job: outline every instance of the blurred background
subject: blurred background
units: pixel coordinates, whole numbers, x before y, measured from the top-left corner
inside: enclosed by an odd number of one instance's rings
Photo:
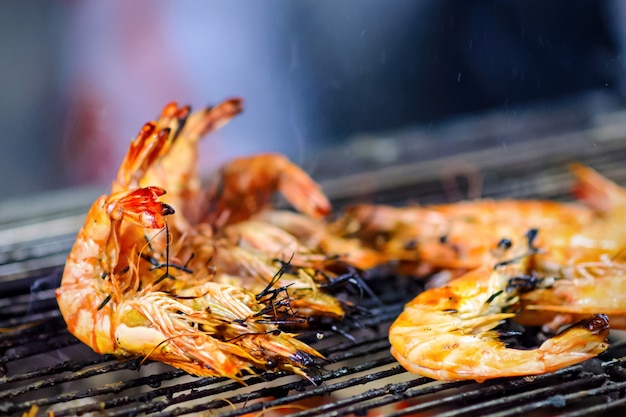
[[[207,172],[230,157],[265,151],[281,151],[299,164],[360,135],[430,125],[450,117],[540,101],[577,97],[581,92],[603,90],[620,102],[624,91],[626,36],[626,1],[495,1],[405,0],[264,1],[158,1],[138,0],[50,1],[0,2],[0,125],[2,129],[0,160],[0,191],[3,199],[84,184],[109,184],[131,140],[145,122],[156,117],[165,104],[171,100],[197,108],[237,95],[245,99],[245,113],[202,144],[203,170]],[[315,177],[315,165],[307,167]]]

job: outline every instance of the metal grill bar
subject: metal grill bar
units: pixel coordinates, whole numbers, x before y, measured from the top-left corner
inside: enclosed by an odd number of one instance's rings
[[[98,364],[103,361],[90,361],[100,365],[93,367],[86,367],[69,374],[59,375],[27,384],[15,389],[11,389],[0,392],[0,399],[13,399],[25,393],[59,385],[70,382],[89,378],[96,375],[107,374],[111,372],[129,369],[138,368],[139,360],[129,361],[116,361]],[[155,385],[165,380],[174,379],[185,374],[181,371],[136,379],[114,384],[108,384],[102,388],[62,395],[51,398],[15,404],[7,410],[23,411],[34,405],[44,406],[78,399],[117,393],[142,385]],[[321,352],[332,362],[339,361],[346,361],[350,359],[387,351],[389,347],[387,340],[371,339],[360,342],[336,343]],[[202,382],[193,384],[170,388],[162,392],[158,390],[152,392],[139,398],[123,397],[104,403],[108,407],[115,407],[129,403],[147,401],[160,396],[169,396],[173,393],[202,386]],[[89,365],[89,361],[80,363],[68,362],[66,368],[63,364],[7,379],[7,383],[26,380],[28,376],[34,378],[53,373],[65,373],[69,370],[84,365]],[[365,320],[361,324],[365,326],[372,326],[380,323],[384,320],[388,320],[399,310],[399,306],[369,320]],[[353,368],[348,371],[344,369],[332,372],[322,377],[322,381],[357,372],[359,368]],[[261,378],[247,380],[246,384],[250,385],[272,380],[285,375],[284,373],[274,373]],[[69,411],[67,413],[97,411],[102,405],[97,404]],[[165,402],[170,405],[196,398],[193,394]],[[232,384],[225,388],[220,388],[217,392],[228,391],[240,386],[237,382]],[[159,403],[152,403],[145,411],[154,411],[159,409]],[[365,366],[376,367],[381,365],[380,361],[363,365]],[[206,383],[225,380],[206,378]],[[393,359],[386,357],[384,363],[391,363]],[[66,414],[63,412],[58,412],[59,417]],[[205,396],[212,393],[203,393],[199,396]],[[302,385],[304,381],[298,381],[298,384]],[[253,397],[244,397],[246,401]],[[108,355],[107,360],[114,359]]]
[[[413,398],[422,397],[428,394],[440,393],[451,388],[474,386],[471,390],[449,395],[433,397],[430,401],[426,401],[414,406],[407,407],[401,410],[387,414],[392,417],[425,412],[437,408],[454,405],[458,405],[500,394],[517,389],[522,385],[526,390],[531,389],[535,385],[548,382],[552,383],[547,389],[558,392],[567,389],[568,382],[563,383],[559,382],[559,378],[580,374],[580,368],[572,367],[551,375],[545,375],[528,378],[521,384],[519,378],[502,383],[487,383],[480,385],[467,382],[454,382],[413,390],[409,390],[401,395],[397,394],[391,398],[387,398],[378,402],[351,407],[342,411],[342,415],[354,414],[359,415],[372,408]],[[448,413],[462,412],[473,412],[477,406],[483,416],[488,403],[484,402],[479,402],[465,409],[459,409]],[[499,401],[506,402],[515,398],[513,394],[496,401],[496,405]],[[526,391],[520,396],[531,396],[537,391]],[[321,414],[321,416],[329,416],[333,414]]]
[[[614,410],[617,408],[624,408],[626,405],[626,398],[622,398],[615,400],[609,399],[609,402],[579,409],[580,410],[565,413],[561,414],[561,417],[578,417],[598,415],[605,412]]]
[[[259,403],[236,410],[220,414],[225,417],[236,416],[249,413],[258,412],[268,408],[287,404],[309,398],[321,396],[334,391],[367,383],[371,381],[403,373],[403,369],[397,367],[393,369],[372,373],[340,383],[317,388],[285,398]],[[368,371],[380,366],[389,364],[394,361],[389,358],[384,358],[376,361],[365,363],[331,372],[325,380],[363,371]],[[275,396],[276,390],[272,388],[264,389],[247,394],[234,396],[224,400],[219,400],[218,406],[224,406],[230,404],[234,404],[245,403],[251,400]],[[210,409],[204,403],[195,407],[181,408],[175,409],[169,412],[157,414],[158,417],[167,417]],[[302,389],[300,382],[287,384],[280,389],[288,391],[293,389],[297,391]]]
[[[519,394],[509,395],[504,400],[501,398],[489,401],[484,401],[477,404],[441,414],[441,417],[452,417],[464,415],[474,415],[479,411],[483,413],[487,410],[491,410],[503,407],[508,407],[512,404],[519,404],[525,402],[533,403],[538,405],[528,410],[540,409],[548,407],[561,405],[562,401],[562,394],[555,395],[554,387],[550,386],[523,392]],[[565,382],[558,386],[558,392],[570,390],[578,390],[603,383],[606,378],[601,375]],[[517,410],[509,410],[514,415],[518,415]],[[550,396],[549,400],[542,400],[546,396]],[[525,409],[520,411],[526,412]]]
[[[327,404],[304,411],[293,414],[294,417],[305,417],[310,416],[333,415],[330,411],[343,409],[341,414],[359,414],[371,409],[398,402],[409,397],[410,394],[404,394],[407,392],[420,393],[415,395],[424,395],[452,388],[457,388],[467,384],[467,382],[452,382],[430,385],[417,390],[407,391],[416,386],[428,384],[432,381],[424,377],[405,382],[396,384],[389,384],[379,389],[375,389],[366,391],[361,394],[342,400],[335,401],[331,404]],[[370,401],[367,405],[355,406],[353,405],[363,402],[374,399],[380,397],[386,397],[375,401]],[[348,408],[342,409],[344,407]]]

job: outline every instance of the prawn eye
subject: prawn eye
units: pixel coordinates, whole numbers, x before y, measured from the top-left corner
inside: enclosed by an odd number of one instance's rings
[[[278,365],[278,361],[274,358],[268,358],[266,362],[266,368],[269,369],[273,369],[277,367]]]
[[[499,241],[497,246],[499,249],[506,250],[510,249],[512,245],[512,241],[511,240],[507,238],[504,238]]]
[[[528,240],[528,247],[532,249],[533,247],[534,241],[536,238],[539,232],[539,230],[535,228],[534,228],[527,230],[526,236]]]
[[[162,206],[162,212],[161,214],[165,216],[174,214],[175,212],[174,208],[167,204],[163,203]]]

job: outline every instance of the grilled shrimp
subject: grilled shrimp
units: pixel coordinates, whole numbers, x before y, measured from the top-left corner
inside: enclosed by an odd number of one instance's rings
[[[549,230],[549,234],[540,234],[535,244],[545,249],[541,256],[553,258],[561,254],[560,247],[567,243],[568,236],[580,228],[583,223],[592,221],[593,212],[585,207],[569,204],[538,201],[488,200],[477,200],[448,205],[424,207],[396,207],[381,205],[362,205],[348,208],[345,214],[332,225],[339,235],[360,240],[363,246],[378,252],[379,263],[391,263],[399,274],[421,277],[443,272],[452,277],[458,277],[471,270],[486,264],[492,264],[498,255],[508,246],[510,239],[528,229]],[[562,218],[572,218],[570,223],[561,223]],[[546,241],[554,245],[547,245]]]
[[[244,286],[251,288],[257,288],[276,278],[276,283],[281,287],[288,287],[289,293],[299,295],[294,301],[304,297],[311,303],[315,304],[315,298],[330,297],[317,290],[317,286],[312,273],[303,268],[295,266],[291,269],[289,265],[266,256],[258,252],[247,250],[237,246],[228,245],[218,248],[218,254],[215,261],[216,268],[228,277],[235,277]],[[324,310],[329,310],[341,317],[343,313],[336,298],[332,300]],[[216,279],[220,278],[219,273]],[[282,268],[283,264],[287,267]]]
[[[59,307],[71,333],[99,353],[109,353],[121,356],[142,356],[161,361],[200,376],[223,376],[238,379],[243,371],[252,371],[253,367],[268,369],[282,369],[308,377],[306,371],[320,354],[288,333],[282,332],[277,324],[292,315],[289,295],[272,280],[256,295],[238,285],[215,282],[216,269],[208,264],[212,249],[206,252],[202,263],[195,263],[193,270],[188,262],[181,261],[188,235],[202,235],[202,231],[213,230],[212,225],[196,225],[183,221],[179,236],[175,236],[173,243],[167,228],[167,216],[173,220],[179,216],[170,205],[161,201],[166,190],[156,185],[144,186],[150,177],[158,184],[168,184],[158,172],[163,166],[158,167],[174,147],[178,128],[162,127],[178,117],[186,117],[186,111],[166,109],[160,122],[146,124],[132,144],[112,187],[112,194],[98,198],[91,208],[68,257],[60,287],[56,293]],[[171,203],[183,204],[187,189],[173,186],[177,194]],[[213,234],[206,232],[204,246],[213,246]],[[181,173],[177,180],[184,180],[188,174]]]
[[[292,306],[299,314],[343,316],[340,302],[317,288],[324,284],[307,277],[318,274],[301,268],[322,268],[330,257],[316,248],[307,248],[286,232],[266,222],[246,221],[258,211],[268,207],[273,194],[278,191],[293,205],[307,217],[319,218],[331,212],[330,204],[318,185],[301,169],[280,154],[265,154],[236,159],[223,165],[215,174],[207,186],[201,186],[197,168],[198,146],[200,136],[224,124],[241,111],[243,103],[238,99],[231,99],[215,107],[191,114],[188,107],[180,108],[170,103],[154,125],[156,131],[160,127],[169,134],[166,144],[142,177],[133,170],[126,170],[118,176],[124,179],[131,175],[140,178],[136,183],[156,185],[168,189],[165,201],[184,215],[172,217],[170,231],[174,238],[166,254],[165,240],[151,235],[152,256],[154,265],[163,264],[167,256],[180,264],[186,263],[194,270],[209,265],[219,270],[214,279],[225,277],[230,283],[235,276],[240,285],[259,291],[273,281],[278,286],[289,285],[288,293],[295,295]],[[282,270],[280,279],[274,280],[274,276],[282,269],[275,259],[291,262],[289,274]],[[135,146],[132,155],[139,154],[143,144],[150,144],[145,139]],[[132,181],[117,181],[122,185]],[[157,152],[142,150],[152,155]]]
[[[547,340],[536,349],[524,350],[509,348],[498,337],[496,327],[505,320],[514,318],[516,314],[512,310],[519,298],[519,288],[514,278],[518,278],[504,267],[493,268],[484,266],[454,280],[444,287],[431,289],[420,294],[408,304],[389,330],[392,354],[404,368],[413,373],[440,380],[462,380],[471,379],[481,382],[487,379],[510,376],[518,376],[548,373],[591,358],[606,350],[609,327],[607,316],[599,314],[584,320]]]
[[[168,280],[145,282],[146,278],[154,275],[140,258],[131,258],[133,251],[126,247],[126,242],[120,239],[122,228],[137,228],[138,237],[143,228],[160,229],[165,226],[165,215],[173,214],[173,209],[157,200],[164,192],[157,188],[140,188],[136,190],[100,197],[93,205],[69,255],[60,287],[57,291],[58,304],[70,332],[97,352],[126,356],[143,356],[164,362],[196,375],[238,377],[242,370],[250,370],[252,366],[286,369],[304,375],[304,369],[318,353],[266,321],[271,322],[271,308],[257,301],[254,295],[241,288],[209,282],[187,288],[183,277],[174,270]]]
[[[426,271],[445,269],[470,270],[489,262],[503,239],[517,234],[530,228],[536,228],[543,231],[536,244],[545,250],[534,258],[538,268],[556,271],[563,265],[585,261],[598,261],[602,255],[614,256],[626,247],[626,190],[589,168],[574,163],[571,168],[576,180],[573,193],[585,204],[544,201],[496,200],[479,200],[424,207],[400,207],[365,205],[349,208],[338,223],[343,230],[342,235],[359,238],[367,245],[381,252],[384,261],[408,261],[433,266]]]

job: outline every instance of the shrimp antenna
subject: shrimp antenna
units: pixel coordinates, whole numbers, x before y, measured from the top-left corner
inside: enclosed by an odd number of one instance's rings
[[[291,303],[292,299],[287,294],[287,296],[277,301],[272,302],[272,304],[264,307],[261,311],[256,313],[251,317],[262,317],[254,321],[263,324],[273,324],[278,325],[283,324],[306,323],[308,322],[306,318],[298,315],[296,313],[291,307]],[[268,315],[269,313],[273,313],[273,317],[263,317]],[[280,318],[279,313],[283,313]]]
[[[111,299],[111,294],[108,294],[102,302],[97,308],[97,311],[99,311],[106,306]],[[130,270],[130,265],[128,265],[120,271],[120,274],[124,274]],[[111,273],[103,272],[101,276],[103,280],[111,276]]]
[[[170,263],[170,248],[172,237],[169,231],[169,227],[167,222],[165,222],[166,241],[165,258],[165,263],[159,263],[155,257],[142,253],[141,257],[149,262],[154,266],[149,270],[153,271],[158,269],[165,268],[165,273],[152,284],[155,285],[166,279],[176,279],[176,277],[169,273],[169,268],[171,267],[177,270],[191,274],[193,274],[193,270],[188,267],[188,265],[195,256],[193,252],[183,266],[175,263]],[[149,247],[151,247],[149,241],[148,243]]]
[[[107,303],[111,300],[111,296],[109,293],[107,296],[99,306],[98,305],[97,311],[98,311],[105,307]]]
[[[169,273],[169,269],[170,263],[169,264],[170,242],[170,238],[171,236],[169,232],[169,227],[167,221],[165,221],[166,241],[166,253],[165,272],[162,276],[153,283],[153,285],[156,285],[165,279],[177,279]],[[163,267],[163,265],[159,265],[152,268],[154,270]]]
[[[160,347],[165,344],[169,343],[172,340],[183,337],[190,336],[192,337],[197,335],[194,333],[191,332],[187,333],[183,333],[168,337],[157,344],[152,348],[148,354],[143,357],[139,363],[137,370],[145,363],[145,361],[149,360],[151,355]]]
[[[259,293],[255,297],[258,302],[266,305],[259,311],[250,317],[238,321],[242,324],[249,319],[254,318],[259,318],[256,322],[264,324],[274,324],[278,325],[283,324],[306,323],[308,319],[297,315],[296,311],[292,309],[291,302],[294,300],[287,290],[292,284],[284,285],[286,286],[275,287],[277,283],[290,267],[293,254],[288,261],[275,260],[281,263],[281,267],[274,275],[266,287]],[[282,292],[285,296],[278,297]]]
[[[234,338],[226,339],[222,340],[227,343],[231,343],[232,341],[243,338],[247,336],[264,335],[268,335],[279,336],[282,332],[282,330],[278,329],[272,329],[274,330],[270,330],[262,332],[253,332],[243,333],[233,337]]]
[[[284,274],[287,272],[292,260],[294,256],[293,252],[290,258],[288,261],[275,260],[278,262],[280,262],[281,266],[280,268],[274,275],[266,287],[259,293],[255,296],[257,301],[259,301],[264,297],[269,294],[273,295],[271,299],[272,300],[276,297],[277,293],[287,288],[288,287],[281,287],[272,289]]]
[[[332,290],[347,283],[355,286],[358,290],[360,298],[363,298],[364,292],[380,307],[384,306],[382,302],[367,284],[361,275],[357,271],[357,270],[350,265],[346,265],[348,272],[332,278],[320,270],[320,273],[328,283],[320,284],[320,288],[325,289]]]

